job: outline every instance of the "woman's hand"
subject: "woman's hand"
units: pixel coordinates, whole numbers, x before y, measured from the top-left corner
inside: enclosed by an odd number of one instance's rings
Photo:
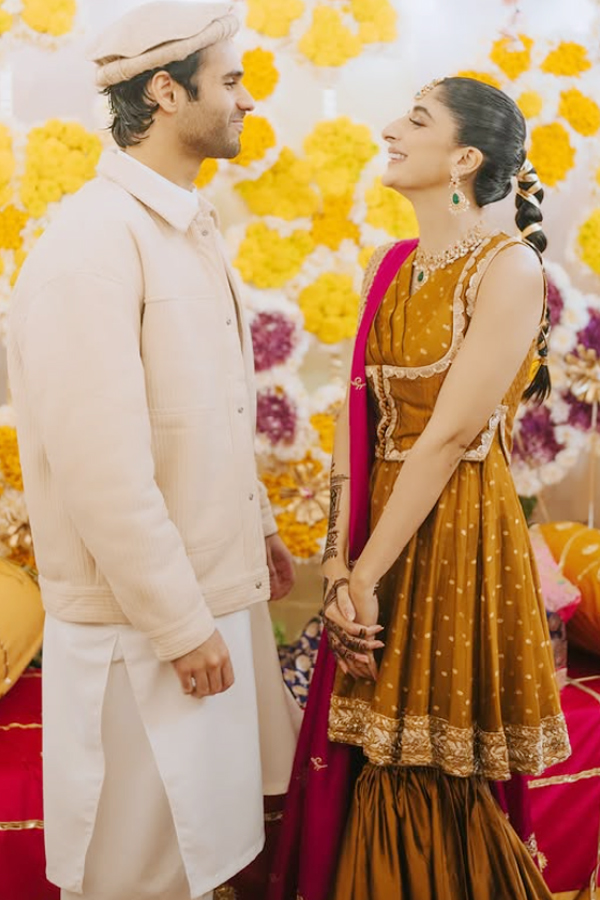
[[[322,614],[323,623],[327,631],[331,648],[343,672],[357,678],[376,679],[377,669],[372,651],[384,647],[382,642],[376,639],[376,635],[383,629],[375,622],[369,626],[357,621],[357,614],[350,596],[350,572],[346,571],[344,575],[336,572],[339,576],[332,581],[326,577],[324,583],[324,604]]]

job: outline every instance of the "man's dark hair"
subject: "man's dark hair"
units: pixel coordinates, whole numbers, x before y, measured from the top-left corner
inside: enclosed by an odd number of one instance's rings
[[[101,92],[108,97],[112,119],[110,128],[114,139],[119,147],[124,148],[140,144],[153,123],[155,114],[159,107],[150,97],[147,90],[149,82],[157,72],[165,71],[179,84],[185,89],[190,100],[197,100],[199,95],[197,75],[202,62],[202,51],[200,50],[179,61],[144,72],[131,79],[106,88]]]

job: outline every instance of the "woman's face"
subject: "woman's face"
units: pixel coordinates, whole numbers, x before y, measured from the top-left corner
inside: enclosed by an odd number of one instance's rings
[[[465,149],[456,145],[456,127],[450,112],[440,99],[441,90],[438,86],[415,99],[413,107],[407,114],[391,123],[383,130],[383,136],[388,145],[389,163],[382,177],[383,184],[404,194],[435,187],[448,187],[453,166],[459,161]]]

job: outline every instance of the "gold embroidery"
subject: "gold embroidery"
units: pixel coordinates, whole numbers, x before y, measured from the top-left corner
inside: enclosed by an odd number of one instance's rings
[[[18,723],[10,723],[6,725],[0,725],[0,731],[7,731],[15,729],[27,730],[34,729],[41,729],[42,727],[41,723],[32,723],[28,724]]]
[[[588,779],[600,776],[600,768],[594,768],[576,773],[553,776],[531,780],[528,784],[529,789],[534,789],[558,785],[575,783],[580,780]]]
[[[548,863],[547,858],[539,849],[535,833],[532,833],[525,843],[525,845],[531,857],[536,861],[541,872],[546,868]]]
[[[374,712],[367,701],[335,696],[331,700],[328,739],[362,747],[364,753],[372,763],[377,765],[436,766],[451,775],[462,777],[481,775],[494,780],[507,780],[513,772],[540,774],[548,767],[566,759],[570,753],[566,723],[562,714],[543,719],[539,726],[507,725],[498,732],[486,732],[477,727],[458,728],[435,716],[404,716],[399,720]]]
[[[24,821],[0,822],[0,831],[10,831],[33,830],[44,830],[44,822],[41,820],[26,820]]]
[[[214,900],[236,900],[237,894],[234,888],[230,884],[225,884],[215,889],[214,894]]]
[[[0,639],[0,650],[2,651],[3,659],[3,667],[4,671],[3,675],[3,679],[5,683],[10,683],[9,672],[9,662],[8,653],[4,644]]]
[[[329,766],[323,763],[322,757],[311,758],[311,762],[315,771],[320,771],[327,768]]]

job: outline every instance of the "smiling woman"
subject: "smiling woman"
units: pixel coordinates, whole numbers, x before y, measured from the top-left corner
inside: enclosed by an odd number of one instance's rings
[[[320,650],[296,766],[275,878],[280,877],[270,900],[293,896],[293,888],[309,900],[382,900],[389,897],[466,900],[550,900],[550,895],[530,855],[493,798],[489,781],[507,780],[519,773],[538,773],[569,755],[569,740],[560,707],[544,607],[526,525],[509,471],[513,418],[523,395],[542,399],[549,387],[546,370],[545,281],[538,251],[546,247],[540,216],[543,191],[531,164],[525,162],[525,123],[516,105],[497,89],[467,78],[447,78],[420,90],[410,111],[383,129],[390,156],[382,181],[413,203],[422,239],[377,249],[367,269],[347,401],[338,421],[333,452],[332,514],[323,568],[326,598],[323,615],[329,646]],[[506,197],[515,187],[519,240],[489,228],[483,208]],[[318,876],[301,868],[298,885],[289,883],[297,843],[312,863],[321,861]],[[366,761],[355,782],[350,747],[359,747]],[[313,821],[311,803],[327,811],[327,822]],[[525,823],[522,807],[515,825]],[[329,744],[322,738],[327,723]]]

